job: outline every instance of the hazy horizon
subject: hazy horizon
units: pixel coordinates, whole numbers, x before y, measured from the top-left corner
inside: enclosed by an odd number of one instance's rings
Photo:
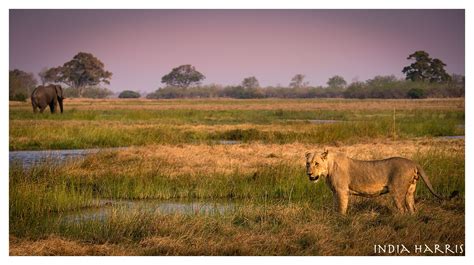
[[[465,10],[61,10],[10,10],[10,69],[18,69],[36,74],[43,68],[62,65],[80,51],[92,53],[105,64],[105,68],[113,73],[109,88],[116,92],[127,89],[151,92],[162,86],[160,78],[178,65],[191,64],[207,77],[202,84],[236,85],[246,77],[255,76],[262,86],[287,86],[294,74],[304,74],[311,86],[324,85],[330,76],[342,75],[348,83],[354,80],[364,81],[378,75],[394,75],[399,78],[403,77],[402,68],[410,63],[406,58],[416,50],[425,50],[434,58],[438,58],[447,64],[447,73],[465,74]]]

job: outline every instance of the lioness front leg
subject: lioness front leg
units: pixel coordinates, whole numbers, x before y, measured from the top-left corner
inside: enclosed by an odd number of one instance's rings
[[[336,191],[333,193],[334,199],[334,204],[336,209],[340,214],[345,215],[347,211],[349,196],[348,192],[342,191]]]

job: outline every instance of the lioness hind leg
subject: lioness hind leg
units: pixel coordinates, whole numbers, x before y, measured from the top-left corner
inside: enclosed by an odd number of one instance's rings
[[[392,194],[392,195],[395,205],[399,212],[403,214],[404,213],[406,212],[405,201],[405,196],[397,192],[395,193]]]
[[[405,199],[406,205],[408,209],[411,214],[415,213],[416,210],[415,205],[414,196],[416,189],[416,180],[413,180],[408,189]]]

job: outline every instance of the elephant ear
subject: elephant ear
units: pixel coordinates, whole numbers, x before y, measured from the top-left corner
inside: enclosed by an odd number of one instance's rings
[[[63,95],[63,90],[61,86],[59,85],[55,85],[56,92],[58,97],[63,98],[64,98]]]

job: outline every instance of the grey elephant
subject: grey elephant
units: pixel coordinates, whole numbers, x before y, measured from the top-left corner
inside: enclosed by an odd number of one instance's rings
[[[45,86],[39,86],[35,88],[31,95],[31,101],[34,113],[36,113],[38,108],[41,114],[44,110],[49,105],[51,113],[56,113],[58,103],[59,103],[60,110],[63,114],[63,101],[64,99],[62,86],[58,85],[51,85],[53,84]]]

